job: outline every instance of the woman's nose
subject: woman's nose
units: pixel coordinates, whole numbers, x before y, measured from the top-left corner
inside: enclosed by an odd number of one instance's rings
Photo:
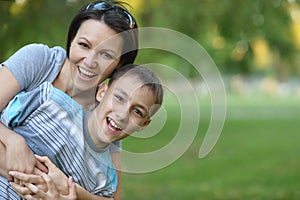
[[[84,60],[84,64],[88,67],[92,68],[96,68],[98,66],[97,62],[95,58],[95,54],[92,50],[85,58]]]

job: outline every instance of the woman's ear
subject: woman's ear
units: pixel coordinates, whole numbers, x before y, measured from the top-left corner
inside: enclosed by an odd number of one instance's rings
[[[101,101],[105,95],[106,91],[107,91],[108,87],[107,83],[103,83],[99,85],[98,90],[96,96],[96,100],[100,102],[101,102]]]

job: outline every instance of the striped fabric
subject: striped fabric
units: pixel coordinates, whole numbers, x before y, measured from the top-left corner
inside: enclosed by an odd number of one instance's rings
[[[12,129],[23,136],[34,153],[39,155],[48,156],[54,164],[68,176],[72,176],[74,181],[93,194],[101,196],[112,196],[116,189],[117,182],[117,178],[115,170],[112,165],[110,154],[108,150],[99,153],[92,150],[89,146],[84,138],[83,129],[84,124],[83,119],[84,114],[81,106],[63,92],[52,86],[51,83],[46,82],[36,89],[39,95],[35,94],[26,96],[26,101],[31,95],[42,104],[35,109],[23,123],[17,121],[22,119],[22,113],[31,112],[21,108],[22,112],[16,112],[16,107],[24,107],[23,101],[21,96],[13,103],[9,105],[7,109],[3,111],[1,121],[7,125],[18,124]],[[3,190],[7,192],[7,184],[3,184],[0,179],[0,185],[1,197]],[[13,113],[18,113],[12,116],[10,110],[14,110]]]

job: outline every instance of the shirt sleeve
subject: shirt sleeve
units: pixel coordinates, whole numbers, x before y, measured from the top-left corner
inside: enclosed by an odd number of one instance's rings
[[[22,125],[22,124],[32,112],[34,112],[39,106],[45,102],[50,94],[51,87],[52,87],[51,83],[46,82],[43,84],[39,86],[41,87],[36,88],[36,89],[29,92],[25,92],[23,91],[16,95],[9,103],[6,107],[1,114],[1,122],[6,126],[9,128],[13,128]]]
[[[15,53],[7,60],[3,63],[13,74],[21,86],[21,90],[27,91],[37,87],[43,82],[46,81],[53,82],[60,70],[63,62],[65,59],[65,51],[60,47],[49,48],[47,45],[39,44],[30,44],[25,46],[20,49]]]
[[[115,142],[114,141],[111,145],[110,143],[109,149],[110,153],[117,153],[122,151],[122,141],[120,140]]]

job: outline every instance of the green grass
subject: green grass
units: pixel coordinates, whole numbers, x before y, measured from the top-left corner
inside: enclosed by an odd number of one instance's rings
[[[241,199],[263,199],[285,199],[289,200],[300,199],[300,133],[300,104],[298,98],[280,98],[258,97],[254,99],[232,97],[228,97],[227,117],[222,134],[213,151],[203,159],[198,158],[199,149],[209,123],[208,103],[201,103],[200,106],[207,117],[201,118],[199,131],[193,143],[181,157],[171,164],[164,168],[150,173],[138,174],[123,173],[122,180],[122,193],[123,199],[150,199],[173,199],[209,199],[226,199],[230,200]],[[148,139],[139,139],[131,137],[123,141],[123,149],[140,152],[158,149],[170,142],[177,130],[179,121],[178,109],[175,102],[166,105],[169,116],[161,133]],[[195,123],[192,118],[190,123]]]

